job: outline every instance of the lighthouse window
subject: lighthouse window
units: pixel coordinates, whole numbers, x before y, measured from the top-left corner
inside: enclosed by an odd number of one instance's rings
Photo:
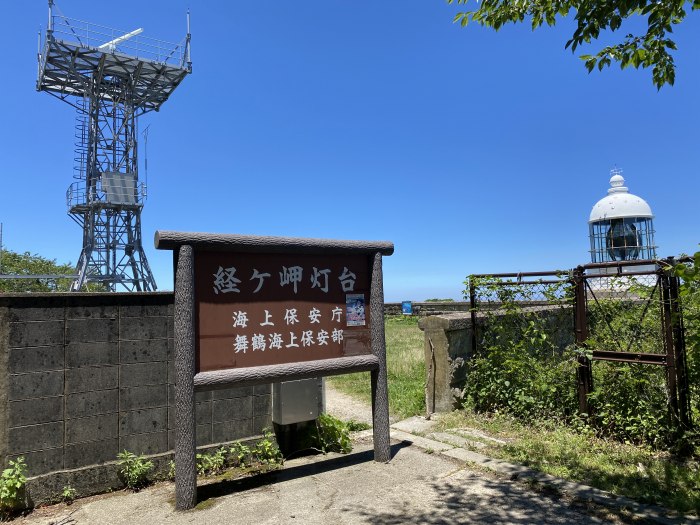
[[[640,240],[638,231],[634,224],[623,219],[612,219],[606,237],[606,247],[608,254],[613,261],[633,260],[637,258],[639,252]]]

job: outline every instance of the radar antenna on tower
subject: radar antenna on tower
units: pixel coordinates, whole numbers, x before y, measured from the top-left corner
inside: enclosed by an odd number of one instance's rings
[[[83,228],[83,245],[77,268],[78,277],[71,286],[72,291],[82,290],[87,283],[99,283],[110,291],[117,291],[117,287],[130,291],[154,291],[156,285],[142,245],[141,232],[141,214],[146,196],[145,183],[138,178],[137,117],[153,110],[158,110],[184,78],[191,73],[189,11],[187,15],[187,35],[181,43],[174,44],[140,36],[142,28],[128,32],[120,31],[54,14],[54,0],[48,0],[49,16],[43,44],[39,38],[37,91],[45,91],[77,109],[74,176],[75,181],[67,191],[68,214]]]

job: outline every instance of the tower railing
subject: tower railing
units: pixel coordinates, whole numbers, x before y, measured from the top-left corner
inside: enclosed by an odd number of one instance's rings
[[[185,38],[179,43],[174,43],[140,35],[135,35],[106,49],[104,45],[132,32],[108,27],[77,19],[68,18],[61,15],[52,15],[52,21],[53,29],[52,34],[55,39],[78,44],[82,47],[97,49],[107,52],[115,52],[155,62],[180,67],[185,67],[187,58],[186,47],[187,42]]]
[[[138,181],[130,174],[115,173],[111,174],[104,174],[94,182],[92,189],[86,180],[79,180],[71,184],[66,192],[66,201],[69,213],[82,212],[81,208],[101,203],[105,205],[142,207],[147,197],[147,187],[145,182]]]

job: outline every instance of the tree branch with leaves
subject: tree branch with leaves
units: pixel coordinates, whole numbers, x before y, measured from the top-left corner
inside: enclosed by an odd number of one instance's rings
[[[622,28],[624,22],[634,17],[646,18],[647,30],[643,35],[627,34],[620,43],[603,47],[596,54],[580,56],[589,72],[595,69],[601,70],[615,62],[623,69],[632,66],[636,68],[651,68],[653,84],[659,89],[666,84],[673,85],[675,80],[675,65],[671,52],[677,49],[675,42],[668,36],[673,33],[673,27],[681,23],[687,16],[687,7],[694,11],[700,8],[700,0],[602,0],[482,0],[477,10],[458,12],[453,19],[464,27],[471,22],[498,30],[505,24],[530,21],[533,31],[544,23],[553,27],[558,20],[573,12],[577,27],[564,47],[575,52],[578,47],[599,38],[601,32],[608,31],[614,32]],[[446,0],[450,4],[467,5],[471,0]]]

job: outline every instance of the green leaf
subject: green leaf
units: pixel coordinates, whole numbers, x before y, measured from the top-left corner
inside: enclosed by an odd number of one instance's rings
[[[556,3],[533,0],[492,0],[480,3],[476,11],[459,13],[453,17],[465,28],[471,21],[498,31],[504,24],[523,22],[529,16],[532,29],[538,28],[545,22],[551,26],[556,24],[557,18],[566,16],[570,11],[574,11],[576,26],[570,39],[565,42],[565,48],[575,52],[583,43],[588,44],[599,38],[601,31],[617,31],[633,16],[646,17],[647,27],[646,32],[637,35],[627,34],[624,40],[606,48],[616,50],[616,53],[606,56],[602,50],[597,53],[598,58],[594,61],[584,58],[585,66],[589,73],[596,67],[601,70],[615,62],[625,69],[631,65],[637,68],[652,68],[652,82],[659,88],[666,84],[673,84],[675,79],[675,66],[671,57],[665,50],[673,51],[677,49],[676,43],[665,36],[673,31],[674,26],[685,20],[684,2],[668,0],[630,2],[619,0],[611,0],[607,2],[579,2],[563,1]],[[449,4],[466,4],[468,0],[447,0]],[[700,9],[700,0],[692,0],[692,9]],[[642,47],[647,50],[646,55],[636,52]]]

